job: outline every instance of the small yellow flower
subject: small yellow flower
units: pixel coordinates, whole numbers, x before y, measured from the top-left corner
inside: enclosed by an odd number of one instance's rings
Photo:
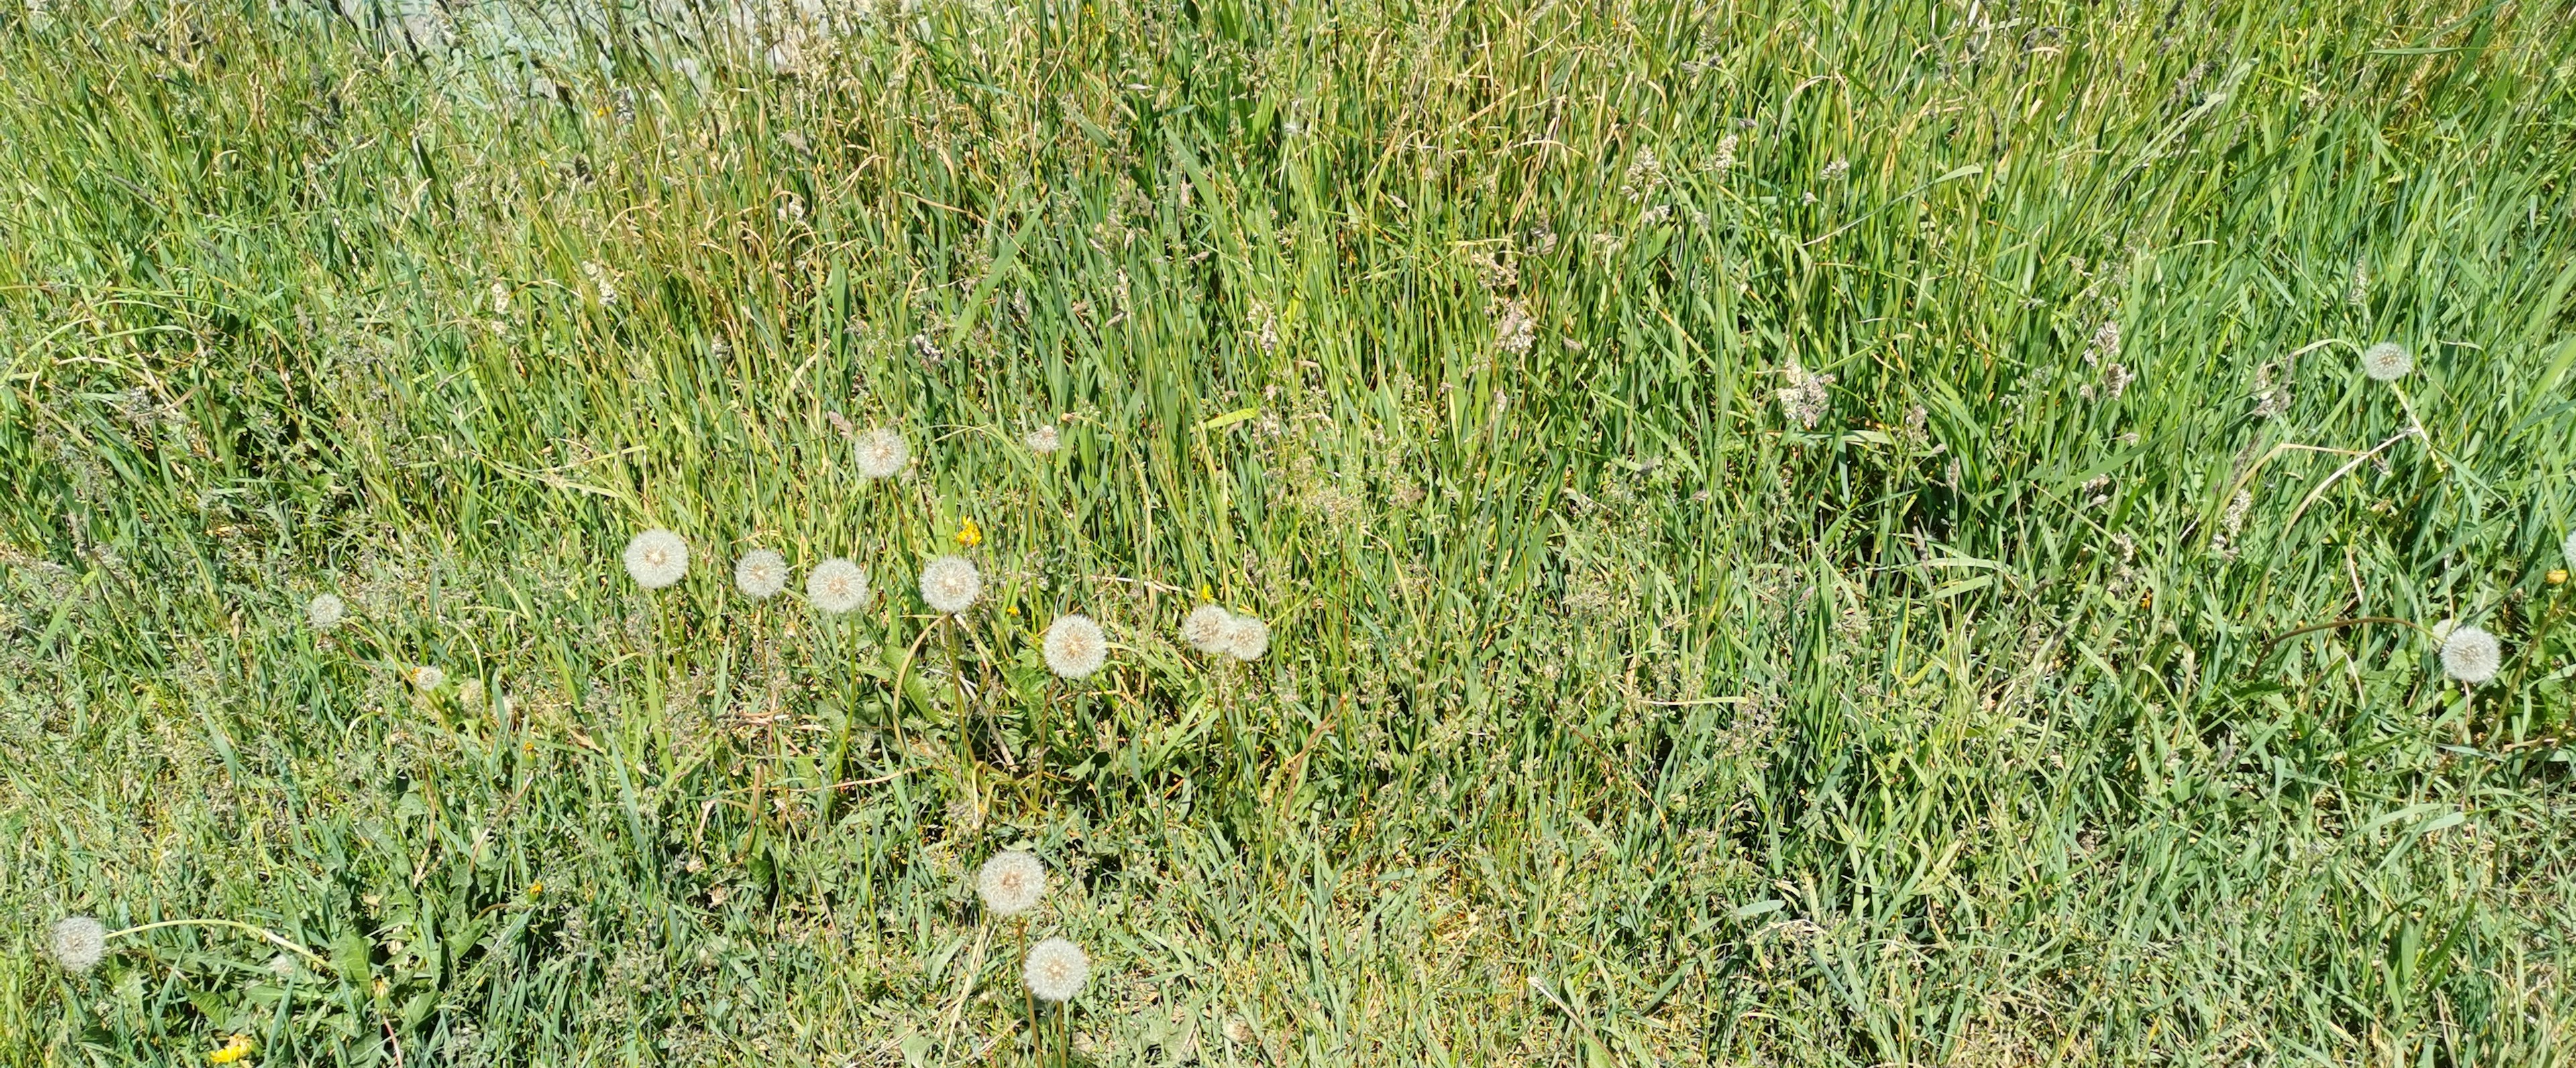
[[[971,518],[965,520],[955,536],[957,541],[961,546],[972,548],[980,545],[983,540],[983,535],[978,525]]]
[[[540,895],[544,889],[544,885],[541,880],[531,884],[528,891],[529,896],[534,897]]]
[[[2547,573],[2546,578],[2547,583],[2551,585],[2562,585],[2570,578],[2568,569],[2560,569],[2554,569]]]
[[[237,1033],[231,1036],[223,1047],[209,1053],[209,1061],[216,1064],[228,1064],[244,1060],[253,1052],[253,1044],[249,1036]]]
[[[1013,605],[1006,606],[1005,611],[1008,615],[1016,616],[1020,613],[1017,607],[1014,603]]]
[[[1214,601],[1215,597],[1209,584],[1203,582],[1198,588],[1197,592],[1200,600],[1210,602]]]

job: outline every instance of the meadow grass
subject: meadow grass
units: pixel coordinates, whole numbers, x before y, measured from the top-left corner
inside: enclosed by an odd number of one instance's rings
[[[2571,594],[2561,548],[2576,517],[2576,16],[2546,4],[2288,3],[945,3],[763,10],[53,0],[0,12],[0,1065],[264,1062],[344,1065],[993,1064],[1214,1065],[2567,1064],[2575,1047]],[[1023,949],[1057,935],[1089,953],[1090,982],[1061,1013],[1024,996]],[[974,873],[1012,847],[1043,858],[1051,888],[1030,914],[986,916]],[[1242,663],[1181,641],[1182,616],[1208,602],[1270,624],[1267,655]],[[2476,688],[2445,680],[2433,627],[2453,618],[2502,638],[2502,670]],[[1078,681],[1048,671],[1040,635],[1076,611],[1105,628],[1109,666]],[[875,597],[846,616],[807,607],[804,571],[833,556],[864,567]],[[618,557],[648,527],[688,540],[687,577],[646,593]],[[974,560],[983,598],[950,620],[914,592],[926,560]],[[124,930],[85,974],[46,956],[63,916]],[[735,559],[765,547],[795,570],[781,597],[737,593]],[[900,477],[862,479],[855,444],[881,426],[911,445]],[[2405,376],[2374,381],[2360,355],[2387,340],[2413,357]],[[307,622],[320,592],[346,599],[340,627]]]

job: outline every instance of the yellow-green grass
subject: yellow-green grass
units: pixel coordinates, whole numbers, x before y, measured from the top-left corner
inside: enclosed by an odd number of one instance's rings
[[[2551,5],[1938,3],[952,4],[757,13],[484,6],[404,19],[329,4],[57,2],[0,12],[0,659],[0,1064],[199,1063],[237,1034],[268,1064],[1672,1064],[2554,1064],[2571,1051],[2571,585],[2553,574],[2576,511],[2576,23]],[[1094,978],[1064,1014],[1031,1011],[1019,981],[1023,946],[1060,933],[1090,951]],[[1013,845],[1045,857],[1055,886],[1026,921],[983,916],[972,872]],[[1191,650],[1176,628],[1203,596],[1271,623],[1268,656],[1241,666]],[[1037,635],[1073,610],[1108,628],[1111,666],[1070,684],[1045,671]],[[2445,681],[2429,629],[2454,617],[2503,637],[2503,670],[2475,689]],[[985,601],[939,624],[911,588],[923,560],[963,550],[984,569]],[[879,591],[869,609],[827,621],[802,604],[802,571],[831,555],[858,560]],[[689,538],[689,577],[648,595],[618,565],[628,536],[657,525]],[[44,957],[48,927],[71,914],[160,928],[121,935],[79,976]],[[850,436],[882,424],[912,441],[903,478],[860,480]],[[798,570],[777,600],[735,593],[732,560],[763,546]],[[2366,379],[2358,353],[2388,339],[2415,354],[2399,382]],[[317,634],[304,609],[323,590],[348,599],[351,622]]]

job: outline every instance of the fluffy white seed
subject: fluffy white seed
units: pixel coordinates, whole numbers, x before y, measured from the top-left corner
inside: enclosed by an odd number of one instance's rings
[[[1059,937],[1043,940],[1029,950],[1024,969],[1024,978],[1031,993],[1041,1001],[1060,1004],[1068,1001],[1079,993],[1089,977],[1090,963],[1082,948],[1067,940]]]
[[[1094,674],[1106,663],[1107,643],[1103,631],[1095,621],[1084,615],[1068,614],[1057,619],[1046,632],[1042,646],[1045,661],[1052,672],[1069,679],[1081,679]]]
[[[1043,863],[1031,853],[1015,850],[995,854],[979,869],[977,891],[987,911],[998,916],[1013,916],[1026,912],[1038,904],[1046,888],[1046,873]]]
[[[2380,342],[2365,350],[2361,357],[2361,364],[2367,376],[2381,382],[2393,381],[2407,375],[2413,368],[2414,360],[2406,348],[2393,342]]]
[[[754,549],[738,559],[734,572],[735,585],[745,595],[756,600],[766,600],[782,591],[788,578],[788,566],[782,555],[775,551],[766,549]]]
[[[312,598],[307,607],[308,622],[314,630],[327,631],[334,629],[346,619],[346,605],[342,598],[334,594],[325,592]]]
[[[2571,531],[2562,544],[2562,553],[2565,560],[2571,568],[2576,568],[2576,531]]]
[[[936,611],[952,614],[963,613],[979,597],[982,586],[980,575],[974,565],[963,557],[943,556],[931,560],[921,571],[918,584],[922,600]]]
[[[871,600],[872,592],[864,572],[858,565],[848,559],[835,557],[818,564],[809,574],[806,585],[807,600],[818,610],[830,614],[842,614],[862,608]]]
[[[1037,426],[1024,435],[1024,444],[1031,452],[1041,455],[1051,455],[1060,449],[1061,441],[1058,429],[1051,424]]]
[[[49,931],[48,949],[55,962],[66,971],[76,974],[86,973],[96,967],[105,957],[105,926],[92,917],[76,916],[58,920]]]
[[[623,551],[623,564],[638,586],[648,590],[662,589],[675,584],[687,573],[689,551],[686,542],[677,534],[667,529],[653,528],[634,535]]]
[[[857,471],[863,478],[872,479],[890,478],[902,473],[911,458],[908,443],[901,434],[891,429],[880,427],[869,430],[860,437],[855,446],[855,463]]]
[[[408,671],[408,680],[415,689],[424,694],[435,690],[447,679],[443,669],[430,665],[418,665]]]
[[[1228,621],[1221,640],[1222,652],[1240,661],[1249,662],[1261,658],[1269,648],[1270,634],[1267,623],[1249,616],[1236,616]]]
[[[2451,678],[2472,686],[2484,683],[2496,674],[2501,662],[2500,644],[2492,634],[2474,626],[2456,626],[2443,638],[2440,655],[2445,671]]]
[[[1183,621],[1180,631],[1183,640],[1203,653],[1215,654],[1223,651],[1225,634],[1233,616],[1221,607],[1213,604],[1203,604],[1194,609]]]

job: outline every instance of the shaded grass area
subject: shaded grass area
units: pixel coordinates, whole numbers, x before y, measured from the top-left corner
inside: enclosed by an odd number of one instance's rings
[[[557,9],[556,31],[493,44],[498,7],[378,26],[319,9],[139,4],[0,14],[0,469],[7,671],[0,671],[0,1057],[11,1063],[192,1062],[241,1033],[270,1064],[1034,1063],[1062,1026],[1077,1059],[1104,1064],[2554,1063],[2568,1040],[2570,595],[2560,547],[2576,519],[2570,22],[2539,8],[2392,5],[1913,8],[1780,4],[923,7],[732,19]],[[757,547],[865,565],[880,596],[850,618],[735,594],[730,561]],[[117,938],[97,971],[70,977],[42,957],[45,925],[78,913],[118,927],[220,917],[311,949],[310,961],[236,928],[174,926]],[[1096,977],[1066,1016],[1030,1014],[1017,985],[1020,947],[1056,933],[1089,947]],[[1057,887],[1028,923],[988,921],[972,903],[974,866],[1015,844],[1045,857]],[[1191,652],[1174,628],[1204,598],[1271,622],[1270,655],[1240,666]],[[1036,634],[1070,610],[1109,628],[1111,669],[1079,684],[1046,673]],[[2428,628],[2456,617],[2504,638],[2503,672],[2473,691],[2443,680]],[[962,550],[985,571],[986,601],[948,625],[911,594],[922,561]],[[645,526],[681,531],[696,561],[676,588],[638,592],[615,556]],[[859,479],[850,438],[880,424],[908,434],[918,459],[900,480]],[[2385,339],[2414,353],[2410,376],[2372,382],[2356,355]],[[354,620],[317,633],[303,606],[327,589]]]

